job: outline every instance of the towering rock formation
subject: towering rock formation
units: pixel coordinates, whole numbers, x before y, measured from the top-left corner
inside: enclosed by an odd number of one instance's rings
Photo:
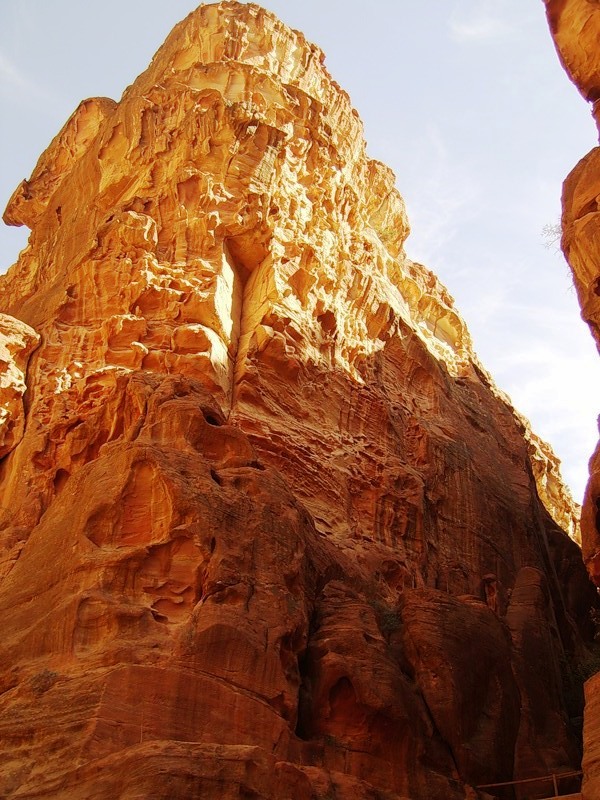
[[[563,190],[562,247],[571,268],[583,318],[588,324],[598,347],[600,339],[600,147],[596,147],[581,160],[566,179]],[[592,104],[593,115],[600,130],[600,7],[588,0],[545,0],[548,19],[559,57],[568,74],[586,100]],[[590,478],[585,494],[581,520],[584,558],[589,571],[596,584],[600,587],[600,443],[590,461]],[[596,800],[600,795],[600,673],[586,683],[586,709],[584,735],[585,744],[584,763],[585,776],[583,789],[586,800]],[[600,669],[600,656],[595,666]]]
[[[29,246],[1,282],[2,323],[11,355],[21,354],[20,373],[8,368],[1,455],[0,729],[3,746],[0,793],[5,798],[227,798],[376,800],[476,797],[472,786],[577,767],[580,755],[565,707],[562,670],[593,634],[589,611],[596,598],[573,539],[576,513],[550,450],[537,439],[476,360],[464,323],[435,275],[403,254],[408,222],[390,170],[366,157],[360,122],[346,95],[329,77],[318,49],[257,6],[225,2],[200,8],[179,25],[120,102],[93,98],[82,103],[14,194],[4,220],[31,227]],[[21,401],[27,354],[27,392]]]
[[[597,344],[600,345],[600,218],[598,203],[600,192],[600,148],[596,147],[581,160],[565,181],[563,196],[563,250],[571,268],[583,318],[588,324]],[[567,72],[586,100],[593,104],[593,114],[600,129],[600,8],[586,0],[546,0],[547,15],[558,53]],[[584,534],[583,545],[584,558],[594,580],[600,585],[600,528],[597,519],[600,507],[600,452],[597,451],[590,465],[591,479],[586,492],[581,523]]]

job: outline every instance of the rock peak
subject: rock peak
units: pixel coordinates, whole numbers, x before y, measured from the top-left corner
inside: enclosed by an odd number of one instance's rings
[[[0,652],[3,722],[12,766],[1,793],[12,796],[124,797],[151,789],[157,797],[319,797],[337,791],[344,798],[461,798],[474,785],[509,779],[518,770],[577,765],[577,745],[566,722],[559,664],[591,637],[589,611],[596,600],[576,545],[564,532],[574,527],[575,511],[550,450],[534,436],[476,359],[468,331],[447,291],[429,269],[408,259],[402,247],[410,229],[392,171],[367,157],[360,122],[347,96],[326,73],[321,51],[258,6],[227,2],[199,8],[175,28],[146,70],[117,102],[95,98],[82,102],[10,200],[4,219],[31,227],[30,244],[1,282],[0,312],[20,319],[31,340],[20,356],[28,393],[12,395],[0,487],[0,610],[7,621]],[[34,743],[25,755],[14,732],[25,725]]]

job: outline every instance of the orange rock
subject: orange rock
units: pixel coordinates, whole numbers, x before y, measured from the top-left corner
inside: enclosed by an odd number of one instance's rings
[[[600,345],[600,248],[599,244],[600,222],[597,199],[600,189],[600,148],[595,148],[581,160],[566,179],[563,190],[562,247],[571,268],[583,319],[587,322],[596,341]],[[597,44],[600,33],[600,10],[585,0],[545,0],[548,20],[559,56],[567,72],[585,98],[594,103],[594,114],[597,120],[600,96],[600,59],[597,54]],[[598,501],[600,497],[600,456],[597,450],[590,463],[590,481],[587,488],[582,511],[582,544],[585,561],[593,578],[600,584],[600,536],[597,525]]]
[[[548,770],[577,766],[576,738],[562,720],[566,708],[557,678],[542,698],[534,677],[541,663],[552,677],[590,636],[589,610],[597,601],[574,541],[577,513],[550,448],[538,440],[476,360],[464,322],[435,276],[402,252],[409,225],[390,170],[366,156],[360,121],[343,92],[329,77],[318,49],[257,6],[227,2],[200,8],[179,25],[120,102],[85,100],[8,203],[7,222],[31,225],[30,244],[1,282],[1,310],[18,316],[42,336],[27,373],[26,427],[0,470],[0,614],[0,728],[6,765],[0,772],[0,795],[7,797],[226,797],[451,800],[476,795],[471,785],[512,779],[515,764],[542,764]],[[559,744],[549,741],[549,721],[559,721]],[[527,631],[535,625],[542,632],[527,645]]]
[[[595,148],[580,161],[566,179],[563,190],[562,247],[571,268],[583,318],[588,324],[596,343],[600,345],[600,217],[598,206],[598,197],[600,193],[600,148]],[[549,24],[560,59],[567,72],[585,99],[593,103],[593,112],[596,122],[600,125],[600,58],[597,47],[600,34],[600,12],[597,6],[584,0],[545,0]],[[600,444],[589,462],[590,477],[585,493],[581,521],[583,556],[590,575],[596,584],[600,586]],[[600,795],[598,744],[600,737],[600,712],[598,708],[598,676],[587,681],[585,688],[584,751],[583,763],[584,777],[582,796],[588,800],[593,800]]]
[[[600,100],[600,65],[597,54],[598,34],[600,27],[600,12],[596,5],[588,0],[544,0],[548,20],[558,54],[564,68],[585,99],[594,104],[594,115],[597,121],[599,107],[596,102]]]

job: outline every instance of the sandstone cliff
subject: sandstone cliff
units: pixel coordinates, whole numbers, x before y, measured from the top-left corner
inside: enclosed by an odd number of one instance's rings
[[[577,165],[565,181],[563,194],[562,241],[563,250],[571,268],[583,318],[588,324],[597,344],[600,344],[600,248],[598,242],[600,231],[600,216],[597,199],[600,194],[600,148],[594,148]],[[586,0],[546,0],[547,15],[558,53],[567,72],[586,100],[591,103],[596,122],[600,125],[600,59],[598,44],[600,37],[600,9]],[[590,465],[590,478],[582,510],[583,548],[585,561],[593,578],[600,584],[600,534],[597,521],[600,498],[600,451],[597,451]]]
[[[566,179],[563,190],[562,247],[571,268],[583,318],[588,324],[597,344],[600,345],[600,217],[598,201],[600,194],[600,148],[596,147],[583,158]],[[586,100],[592,104],[592,110],[596,123],[600,126],[600,11],[597,5],[584,0],[546,0],[547,16],[559,56],[568,74]],[[586,700],[584,735],[584,772],[583,797],[587,800],[595,800],[600,794],[600,674],[587,681],[585,690]],[[600,443],[589,463],[590,477],[584,499],[581,521],[583,555],[590,575],[600,587]],[[600,667],[600,659],[596,658],[594,668]]]
[[[551,450],[537,439],[478,363],[463,321],[436,276],[403,253],[409,225],[390,170],[367,158],[358,115],[326,71],[320,50],[257,6],[227,2],[201,7],[178,26],[119,103],[96,98],[83,102],[14,193],[4,221],[31,227],[30,244],[0,283],[6,326],[21,331],[22,377],[13,371],[0,473],[1,733],[5,756],[0,791],[6,798],[389,798],[473,798],[472,786],[577,767],[580,755],[563,697],[565,667],[594,633],[589,614],[596,597],[573,539],[576,513]],[[29,356],[25,407],[21,400],[25,356]]]

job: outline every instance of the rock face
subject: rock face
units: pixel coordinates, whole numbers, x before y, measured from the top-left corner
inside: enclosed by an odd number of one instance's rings
[[[600,342],[600,208],[598,204],[600,193],[600,148],[596,147],[581,160],[567,178],[563,188],[562,247],[571,268],[583,318],[588,324],[598,346]],[[600,130],[600,54],[598,47],[600,36],[600,7],[586,0],[546,0],[547,16],[559,56],[568,74],[586,100],[592,103],[593,115]],[[583,764],[584,774],[583,797],[592,800],[600,796],[600,680],[597,675],[586,682],[585,693],[584,754]],[[589,463],[590,477],[584,499],[581,521],[583,555],[591,577],[600,587],[600,443]],[[593,666],[600,667],[599,661]]]
[[[596,3],[585,0],[544,0],[549,24],[559,57],[570,78],[575,84],[584,98],[593,105],[593,113],[597,122],[599,108],[597,103],[600,99],[600,60],[597,53],[598,33],[600,26],[600,12]]]
[[[562,241],[563,250],[571,268],[583,318],[588,324],[597,344],[600,345],[600,216],[598,202],[600,191],[600,148],[596,147],[580,161],[565,181],[563,194]],[[597,46],[600,36],[600,8],[587,0],[546,0],[547,16],[559,56],[567,72],[585,99],[592,103],[594,117],[600,126],[600,57]],[[583,535],[583,550],[585,561],[594,580],[600,585],[600,530],[598,520],[600,505],[600,448],[590,461],[590,479],[585,496],[581,522]]]
[[[600,674],[596,674],[585,683],[585,709],[583,734],[584,738],[584,751],[582,763],[582,768],[584,772],[584,778],[582,788],[582,797],[586,800],[593,800],[599,796],[600,788]]]
[[[39,336],[27,325],[7,315],[0,314],[0,459],[8,454],[22,440],[25,423],[25,416],[23,398],[26,388],[25,377],[28,359],[32,351],[39,343]]]
[[[29,246],[1,282],[0,311],[16,316],[42,338],[29,361],[25,432],[18,421],[0,467],[0,552],[2,560],[0,665],[1,795],[8,798],[228,798],[377,800],[475,797],[473,786],[578,767],[579,751],[565,707],[561,670],[593,634],[589,613],[597,599],[574,541],[577,511],[560,479],[556,458],[498,391],[474,355],[468,333],[447,292],[427,268],[409,261],[402,250],[409,226],[390,170],[366,157],[359,118],[324,68],[321,51],[257,6],[226,2],[200,8],[180,24],[118,104],[102,98],[84,101],[12,197],[4,220],[32,228]]]

